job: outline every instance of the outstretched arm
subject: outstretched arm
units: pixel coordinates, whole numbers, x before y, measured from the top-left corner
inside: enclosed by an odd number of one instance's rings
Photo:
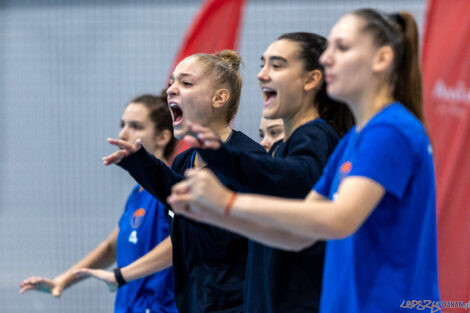
[[[210,220],[211,223],[230,229],[236,228],[239,233],[248,233],[253,238],[268,243],[257,234],[256,223],[268,228],[286,232],[305,241],[305,248],[319,238],[343,238],[356,231],[369,215],[382,198],[385,192],[381,185],[367,178],[361,177],[348,177],[343,180],[334,201],[323,200],[318,194],[312,193],[307,200],[291,200],[257,195],[241,194],[236,197],[231,207],[227,207],[233,192],[225,188],[209,170],[189,170],[187,174],[188,179],[175,186],[169,201],[177,212],[202,221]],[[282,239],[272,237],[273,242],[269,244],[285,248]],[[302,248],[301,242],[297,242],[290,247],[297,249]],[[227,220],[233,218],[242,223],[243,227]],[[213,217],[214,213],[218,215],[217,219]]]
[[[232,232],[237,233],[250,239],[259,242],[263,244],[281,249],[293,251],[299,251],[313,244],[316,240],[295,235],[286,231],[260,223],[249,221],[231,216],[230,218],[219,214],[208,208],[203,208],[203,205],[194,206],[181,197],[175,197],[173,193],[169,199],[174,211],[179,214],[183,215],[196,221],[224,228]],[[179,186],[175,185],[176,189]]]
[[[108,237],[82,259],[66,271],[53,279],[43,277],[33,276],[26,279],[20,283],[20,292],[24,293],[30,290],[35,290],[50,293],[56,297],[60,297],[63,291],[75,283],[82,279],[82,277],[78,277],[73,273],[76,269],[85,267],[94,268],[103,268],[111,265],[116,260],[116,245],[119,229],[117,226]]]
[[[325,132],[323,128],[328,127],[320,123],[314,124],[293,136],[288,143],[288,155],[281,158],[274,158],[267,154],[259,155],[233,149],[226,145],[221,143],[213,131],[200,125],[189,124],[198,141],[191,136],[184,137],[189,143],[198,148],[199,153],[213,171],[232,178],[232,183],[237,190],[276,196],[295,198],[303,198],[311,189],[320,176],[325,165],[337,141],[337,137]]]
[[[119,148],[119,150],[103,158],[105,165],[116,164],[124,169],[145,189],[161,202],[166,205],[166,199],[171,192],[171,187],[184,178],[175,172],[162,161],[149,154],[141,144],[139,139],[134,145],[122,140],[112,139],[108,139],[109,143]]]

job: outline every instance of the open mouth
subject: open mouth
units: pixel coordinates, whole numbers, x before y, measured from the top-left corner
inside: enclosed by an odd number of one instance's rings
[[[170,103],[169,106],[173,120],[173,126],[175,127],[181,125],[183,121],[183,112],[179,105],[175,103]]]
[[[271,100],[275,98],[277,94],[276,90],[269,88],[263,87],[262,90],[264,98],[264,104],[265,106],[269,104],[271,101]]]

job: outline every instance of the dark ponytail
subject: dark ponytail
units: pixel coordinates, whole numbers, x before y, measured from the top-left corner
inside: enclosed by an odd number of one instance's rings
[[[422,81],[419,58],[418,29],[415,21],[412,15],[407,12],[402,12],[388,15],[373,9],[358,9],[351,14],[361,17],[365,22],[364,31],[372,34],[375,42],[379,47],[389,45],[392,49],[394,53],[394,59],[391,80],[391,85],[394,99],[401,102],[405,106],[423,123],[422,92]]]
[[[314,105],[316,106],[321,118],[330,124],[337,132],[342,137],[354,124],[354,118],[348,107],[344,103],[331,99],[326,92],[326,84],[322,76],[321,86],[316,95]],[[326,48],[327,44],[327,39],[314,33],[302,32],[296,32],[294,33],[287,33],[280,36],[277,40],[289,40],[298,43],[301,49],[299,58],[303,61],[305,70],[310,71],[317,69],[321,71],[324,77],[324,70],[319,61],[320,56]]]

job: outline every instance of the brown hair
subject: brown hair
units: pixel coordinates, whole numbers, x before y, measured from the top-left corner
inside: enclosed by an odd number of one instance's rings
[[[166,93],[163,91],[161,95],[157,96],[149,94],[142,95],[135,98],[128,103],[143,104],[149,111],[148,116],[153,123],[154,124],[154,128],[157,133],[165,130],[169,130],[171,134],[171,138],[165,147],[163,153],[163,157],[166,159],[170,159],[174,151],[176,144],[176,139],[173,134],[173,127],[172,122],[173,122],[169,108],[167,102]]]
[[[226,120],[228,124],[235,116],[238,110],[242,85],[242,79],[238,71],[241,63],[241,58],[239,54],[232,50],[223,50],[215,54],[203,54],[203,53],[192,55],[195,57],[206,67],[206,72],[211,73],[218,87],[222,87],[227,88],[230,94],[230,97],[227,103],[227,113]]]
[[[323,78],[322,78],[321,86],[315,97],[314,104],[317,107],[320,117],[330,124],[341,137],[354,125],[354,119],[352,114],[347,105],[342,102],[331,99],[327,94],[326,89],[326,84]],[[324,69],[319,60],[320,56],[326,48],[327,44],[327,39],[314,33],[302,32],[295,32],[281,35],[277,40],[283,39],[295,42],[300,46],[300,53],[299,57],[304,64],[304,70],[309,71],[317,69],[321,71],[323,77],[324,77]]]
[[[407,12],[401,12],[393,14],[385,14],[373,9],[360,9],[352,12],[352,14],[362,18],[366,23],[362,30],[366,32],[371,33],[375,41],[378,46],[384,46],[389,45],[392,49],[394,53],[394,57],[391,80],[392,94],[395,100],[399,101],[413,113],[419,120],[423,122],[422,93],[422,82],[419,58],[418,30],[415,20],[411,14]]]

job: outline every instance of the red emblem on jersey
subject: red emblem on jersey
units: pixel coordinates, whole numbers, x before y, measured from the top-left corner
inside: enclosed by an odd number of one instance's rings
[[[345,161],[341,166],[339,171],[340,179],[341,180],[349,174],[352,169],[352,163],[349,161]]]
[[[145,214],[145,209],[141,208],[137,210],[136,210],[132,216],[130,223],[132,228],[138,228],[141,224],[144,218]]]

